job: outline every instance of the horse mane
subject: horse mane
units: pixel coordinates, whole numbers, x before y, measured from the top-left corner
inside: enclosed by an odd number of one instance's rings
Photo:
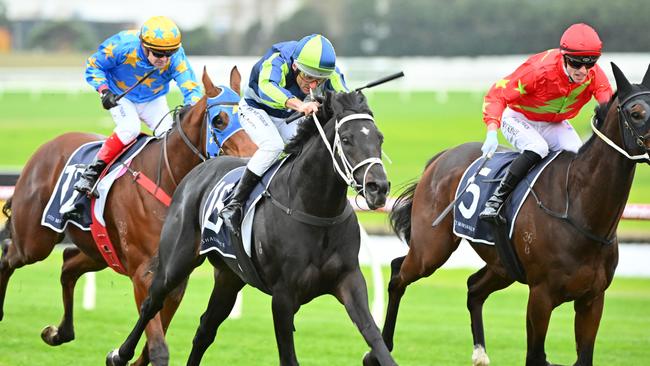
[[[617,91],[612,96],[608,102],[602,103],[598,105],[594,108],[594,120],[595,118],[594,124],[596,128],[600,129],[606,119],[608,113],[614,101],[617,97]],[[579,153],[588,148],[595,139],[596,134],[592,134],[590,138],[585,142],[579,150]]]
[[[323,98],[318,98],[322,106],[317,113],[318,120],[321,122],[321,126],[325,126],[334,115],[339,115],[346,111],[352,111],[355,113],[366,113],[372,115],[372,113],[363,94],[359,92],[339,93],[328,91]],[[309,116],[300,123],[297,131],[293,138],[285,145],[284,152],[288,154],[299,154],[306,142],[318,133],[313,117]]]

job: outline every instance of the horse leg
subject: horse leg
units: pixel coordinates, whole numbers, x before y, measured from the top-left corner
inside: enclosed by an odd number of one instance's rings
[[[123,344],[116,350],[111,351],[106,358],[106,366],[125,366],[134,355],[134,350],[149,322],[163,307],[167,295],[185,281],[196,266],[196,259],[193,245],[181,245],[173,247],[171,255],[161,256],[157,270],[153,273],[153,279],[147,295],[140,307],[140,315],[134,327]],[[169,356],[167,346],[162,335],[162,342],[148,337],[147,344],[147,350],[143,354],[138,362],[145,359],[148,354],[156,366],[168,364]],[[142,286],[142,281],[136,279],[137,273],[133,278],[135,287]],[[165,239],[160,242],[162,248]],[[136,302],[138,293],[136,288]],[[158,330],[162,331],[158,323]],[[151,343],[156,341],[160,343]]]
[[[554,307],[550,296],[547,290],[544,286],[537,286],[530,289],[527,311],[527,347],[526,366],[548,366],[549,364],[546,359],[545,348],[545,339],[549,324],[551,313]]]
[[[24,266],[43,260],[52,252],[54,245],[62,240],[62,235],[51,230],[41,226],[34,228],[17,227],[16,218],[20,216],[15,208],[12,217],[14,228],[12,232],[12,239],[5,239],[2,244],[2,256],[0,259],[0,320],[2,320],[4,313],[4,302],[9,280],[15,270]],[[17,238],[25,238],[20,240]]]
[[[574,309],[576,314],[575,323],[575,334],[577,354],[578,358],[574,366],[591,366],[593,363],[593,356],[595,340],[603,310],[604,300],[604,292],[593,298],[583,299],[585,298],[577,299],[574,303]]]
[[[473,366],[488,366],[490,362],[486,351],[482,311],[485,300],[494,292],[506,288],[515,281],[500,276],[486,266],[481,269],[469,277],[467,283],[468,290],[467,301],[467,307],[470,313],[471,321],[471,326],[474,344],[474,349],[472,357]]]
[[[87,256],[76,247],[67,247],[63,253],[63,262],[61,275],[62,295],[64,307],[64,315],[58,327],[51,325],[46,326],[41,333],[41,337],[44,342],[52,346],[57,346],[67,342],[71,341],[75,338],[73,320],[74,290],[77,280],[85,273],[92,271],[97,271],[106,267],[106,263],[98,262]]]
[[[340,302],[344,305],[349,316],[361,333],[366,342],[371,348],[371,353],[372,357],[380,365],[397,365],[382,338],[381,334],[370,313],[368,304],[367,287],[364,279],[358,267],[356,270],[348,274],[341,282],[336,291],[335,295]]]
[[[411,230],[414,234],[411,240],[409,251],[406,256],[394,259],[391,263],[391,275],[388,287],[388,303],[382,336],[389,350],[393,350],[393,340],[399,304],[407,286],[420,278],[429,276],[445,263],[460,243],[460,239],[454,239],[449,232],[426,230]],[[429,221],[426,226],[431,226]]]
[[[293,335],[294,327],[294,315],[299,308],[292,300],[291,292],[287,290],[283,291],[273,291],[272,302],[272,310],[276,340],[279,353],[280,363],[281,366],[297,366],[298,363],[296,355]]]
[[[201,317],[199,326],[194,337],[192,349],[186,365],[199,365],[202,358],[208,347],[213,343],[217,333],[218,328],[230,313],[236,301],[237,295],[245,283],[222,262],[219,269],[215,269],[214,280],[214,286],[209,300],[208,307]]]

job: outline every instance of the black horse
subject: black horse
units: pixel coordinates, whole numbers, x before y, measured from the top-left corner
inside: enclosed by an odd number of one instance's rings
[[[375,124],[365,98],[360,92],[337,94],[329,93],[324,96],[317,116],[308,118],[301,124],[296,136],[284,149],[290,156],[277,172],[268,189],[273,198],[265,198],[258,204],[253,224],[253,264],[272,299],[274,326],[281,365],[297,365],[293,336],[295,314],[302,305],[323,294],[333,294],[343,305],[381,365],[396,365],[369,311],[366,284],[359,267],[358,258],[360,235],[357,219],[346,198],[348,185],[353,187],[363,196],[371,210],[385,205],[389,184],[380,158],[383,137]],[[172,290],[186,281],[193,269],[207,257],[216,268],[215,287],[194,339],[188,365],[198,365],[208,346],[214,341],[218,328],[232,310],[238,292],[246,283],[228,267],[223,257],[215,253],[202,256],[198,254],[201,235],[199,215],[211,187],[233,168],[243,165],[246,160],[224,157],[209,161],[193,170],[181,184],[175,193],[168,217],[164,225],[159,252],[159,263],[147,298],[141,307],[140,318],[123,345],[107,355],[107,365],[124,365],[133,356],[135,347],[147,323],[161,308],[166,297]],[[283,205],[293,209],[290,214],[278,207]]]
[[[526,366],[549,366],[545,350],[545,341],[552,311],[561,304],[570,301],[574,302],[575,318],[576,366],[592,366],[595,342],[605,300],[605,291],[611,283],[618,260],[618,246],[616,231],[629,194],[637,164],[650,162],[650,68],[640,84],[631,84],[616,65],[611,64],[619,91],[606,105],[599,106],[592,127],[594,134],[577,153],[563,152],[545,169],[534,184],[534,194],[528,196],[521,209],[512,234],[512,244],[524,270],[529,292],[526,322],[527,336]],[[383,336],[389,348],[393,350],[393,339],[400,302],[408,285],[423,277],[429,276],[442,266],[459,245],[461,238],[452,232],[453,218],[450,214],[435,227],[431,224],[452,201],[464,170],[481,155],[479,143],[461,145],[437,154],[428,164],[419,182],[407,188],[397,201],[390,217],[395,231],[409,243],[408,255],[392,260],[389,298]],[[473,366],[488,366],[489,360],[486,351],[482,312],[484,302],[493,292],[506,288],[515,281],[506,270],[495,248],[478,242],[470,242],[473,248],[486,263],[484,267],[469,277],[467,301],[474,343]],[[368,356],[365,361],[371,364],[372,357]]]

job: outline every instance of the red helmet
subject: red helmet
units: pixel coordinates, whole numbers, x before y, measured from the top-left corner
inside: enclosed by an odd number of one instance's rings
[[[560,41],[560,50],[563,55],[582,56],[593,56],[597,57],[601,55],[602,43],[598,35],[594,29],[588,25],[583,23],[578,23],[570,26],[563,34]]]

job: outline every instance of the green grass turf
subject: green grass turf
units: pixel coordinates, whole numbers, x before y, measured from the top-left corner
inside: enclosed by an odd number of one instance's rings
[[[393,186],[393,194],[397,194],[399,187],[408,182],[418,179],[427,161],[436,153],[444,149],[469,141],[483,141],[485,128],[481,120],[482,93],[468,92],[438,93],[430,92],[399,93],[370,91],[367,95],[378,125],[385,136],[384,149],[393,164],[386,162],[387,171]],[[0,170],[19,170],[39,145],[66,131],[83,131],[109,134],[114,125],[110,115],[101,108],[98,96],[94,93],[21,93],[5,92],[0,95],[2,114],[0,121]],[[639,203],[650,203],[650,170],[647,165],[642,165],[637,169],[636,176],[628,202]],[[590,103],[572,123],[582,136],[588,137],[591,133],[588,122],[593,107]],[[360,217],[372,230],[386,230],[386,216],[381,214],[365,214]],[[620,229],[630,232],[650,233],[650,224],[646,221],[623,221]],[[169,102],[171,106],[180,104],[181,100],[179,93],[170,93]],[[504,138],[499,136],[501,143],[507,144]]]
[[[136,313],[129,279],[105,269],[97,274],[97,308],[91,312],[81,308],[83,280],[79,282],[75,302],[76,341],[57,347],[50,347],[40,340],[40,330],[47,324],[58,324],[62,314],[58,276],[61,263],[61,250],[57,250],[43,262],[17,270],[10,281],[4,309],[4,318],[0,324],[0,366],[42,365],[103,365],[105,355],[123,341],[135,323]],[[403,299],[398,320],[394,356],[400,365],[468,365],[471,361],[472,344],[468,313],[465,307],[465,282],[471,271],[455,269],[441,271],[410,286]],[[594,360],[596,365],[643,365],[650,358],[647,310],[650,306],[650,279],[616,278],[607,293],[605,308],[597,340]],[[340,304],[329,296],[317,299],[302,307],[296,316],[295,342],[299,360],[305,365],[358,365],[367,347]],[[216,343],[208,350],[203,365],[269,365],[278,364],[270,307],[270,297],[248,287],[244,289],[243,317],[237,320],[227,320],[219,330]],[[484,311],[488,353],[494,365],[523,365],[525,354],[525,317],[527,289],[521,285],[515,285],[488,298]],[[211,266],[205,264],[193,274],[184,300],[170,327],[168,336],[172,365],[184,365],[199,318],[205,307],[212,284]],[[571,304],[564,304],[554,311],[545,348],[550,360],[555,363],[571,364],[575,361],[573,334],[573,313]]]

